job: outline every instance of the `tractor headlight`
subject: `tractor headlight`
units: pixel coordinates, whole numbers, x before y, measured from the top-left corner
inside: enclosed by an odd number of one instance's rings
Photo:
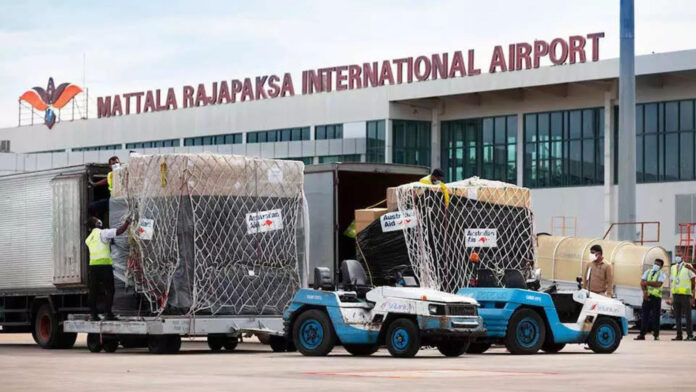
[[[445,315],[445,309],[444,305],[432,304],[431,303],[428,307],[429,313],[432,315]]]

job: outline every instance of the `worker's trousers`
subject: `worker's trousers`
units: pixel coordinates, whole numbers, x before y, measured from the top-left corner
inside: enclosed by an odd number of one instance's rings
[[[640,335],[644,337],[648,330],[651,329],[655,337],[659,337],[660,328],[661,306],[661,298],[651,295],[649,295],[647,300],[643,300],[641,311],[641,320]]]
[[[685,328],[687,333],[687,337],[693,337],[693,325],[691,305],[691,295],[679,294],[673,294],[673,298],[672,298],[674,314],[676,321],[677,337],[682,337],[682,317],[686,318],[686,324]]]
[[[114,294],[114,286],[113,269],[111,265],[94,265],[89,267],[89,273],[88,280],[89,294],[88,299],[91,315],[95,316],[98,314],[97,305],[97,300],[100,295],[103,295],[104,313],[107,314],[111,314]]]

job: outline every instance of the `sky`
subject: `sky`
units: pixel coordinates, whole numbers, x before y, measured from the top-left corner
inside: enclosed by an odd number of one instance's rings
[[[600,59],[619,57],[619,0],[568,1],[564,0],[410,1],[353,0],[349,1],[221,1],[142,1],[67,1],[0,0],[0,128],[18,126],[18,97],[33,86],[45,87],[50,76],[56,83],[71,82],[89,89],[90,118],[96,115],[96,97],[170,87],[180,90],[182,85],[203,83],[288,72],[298,81],[301,70],[462,50],[475,49],[481,65],[486,65],[494,46],[602,32],[606,35],[600,42]],[[696,48],[693,38],[696,27],[696,0],[636,0],[636,55]]]

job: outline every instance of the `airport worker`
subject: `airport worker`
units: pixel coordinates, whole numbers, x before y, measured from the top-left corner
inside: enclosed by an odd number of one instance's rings
[[[433,170],[431,174],[420,179],[420,182],[424,184],[431,185],[437,185],[443,182],[444,177],[444,173],[441,169],[437,168]]]
[[[112,308],[114,292],[113,263],[111,256],[111,240],[126,231],[131,221],[127,220],[117,229],[103,229],[103,225],[101,220],[95,217],[90,217],[88,221],[88,228],[90,232],[85,242],[89,250],[88,287],[89,288],[88,299],[90,310],[90,321],[99,321],[97,309],[97,297],[100,293],[104,292],[105,320],[114,320],[116,319],[112,312]]]
[[[641,311],[641,325],[639,334],[634,340],[645,340],[645,336],[649,327],[653,332],[654,340],[659,340],[662,293],[662,286],[666,279],[665,274],[661,271],[665,262],[661,259],[656,259],[651,269],[646,270],[643,274],[641,280],[641,288],[643,292],[643,299]]]
[[[112,169],[107,175],[107,177],[96,182],[91,182],[90,179],[90,184],[95,187],[104,186],[108,186],[109,195],[108,197],[92,202],[89,206],[89,210],[90,214],[95,215],[101,215],[109,209],[109,199],[111,194],[113,190],[113,175],[114,171],[120,167],[120,159],[116,156],[111,156],[108,161],[108,166]]]
[[[694,305],[694,295],[696,291],[696,275],[693,270],[692,266],[686,264],[682,258],[677,255],[674,260],[671,270],[671,285],[672,303],[676,324],[677,333],[676,337],[671,340],[683,341],[682,328],[682,315],[686,320],[686,325],[685,327],[687,334],[686,340],[694,340],[693,335],[693,323],[691,310]]]
[[[604,295],[608,297],[613,297],[613,286],[614,282],[612,266],[603,258],[603,252],[600,245],[593,245],[590,249],[590,262],[585,265],[582,277],[583,281],[583,287],[593,293]]]

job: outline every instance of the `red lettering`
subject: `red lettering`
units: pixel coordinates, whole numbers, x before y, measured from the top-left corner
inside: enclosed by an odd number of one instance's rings
[[[153,94],[151,90],[148,90],[146,96],[143,113],[144,112],[155,112],[156,108]]]
[[[469,76],[473,76],[481,74],[481,70],[480,69],[475,67],[475,53],[473,49],[469,49],[471,50],[468,50],[468,64]]]
[[[142,92],[137,92],[139,93],[132,93],[134,94],[132,95],[136,97],[136,113],[140,114],[142,106],[141,105],[141,98],[146,94]]]
[[[515,51],[516,47],[514,44],[510,44],[508,50],[508,71],[514,71],[515,69]]]
[[[194,88],[191,86],[187,85],[183,87],[183,107],[186,108],[193,106],[193,100]]]
[[[283,79],[280,95],[281,97],[285,97],[286,95],[293,96],[295,95],[294,88],[291,75],[290,73],[285,73]]]
[[[431,56],[432,70],[431,78],[434,80],[438,80],[438,76],[443,79],[446,79],[448,76],[448,54],[444,52],[441,56],[438,54],[434,54]]]
[[[377,71],[378,63],[374,61],[371,66],[370,63],[363,63],[363,86],[368,88],[368,80],[371,87],[374,87],[378,85],[378,78]]]
[[[112,115],[122,115],[123,113],[120,96],[119,95],[115,95],[113,101],[112,111]]]
[[[582,63],[586,62],[586,59],[584,47],[586,43],[585,37],[580,36],[571,36],[569,39],[569,51],[570,63],[573,64],[578,60]],[[579,58],[576,60],[576,53]]]
[[[522,70],[522,63],[524,60],[524,69],[530,69],[532,65],[531,63],[531,59],[530,55],[532,50],[531,46],[527,43],[518,43],[516,46],[516,61],[515,70]]]
[[[342,74],[349,68],[346,66],[340,66],[335,68],[336,74],[336,90],[339,91],[347,90],[348,86],[346,85],[347,75]]]
[[[130,114],[130,99],[132,95],[132,93],[127,93],[122,95],[125,102],[125,114]]]
[[[321,77],[324,87],[323,91],[328,91],[328,92],[332,91],[332,80],[331,75],[333,68],[323,68],[318,70]]]
[[[601,33],[592,33],[587,35],[587,38],[591,40],[592,42],[592,61],[594,62],[599,60],[599,39],[603,37],[604,37],[604,32],[599,32]]]
[[[269,91],[268,89],[268,95],[272,98],[277,98],[280,92],[280,87],[277,83],[281,80],[280,79],[277,75],[271,75],[269,78],[268,83],[270,87]]]
[[[415,76],[418,81],[422,81],[427,80],[431,73],[431,64],[430,59],[424,56],[420,56],[416,58],[414,65],[414,70]]]
[[[195,106],[198,107],[202,105],[202,106],[206,106],[208,101],[208,98],[206,94],[205,87],[203,83],[199,83],[201,84],[198,84],[197,89],[195,101]]]
[[[348,68],[349,75],[348,76],[348,89],[358,89],[362,88],[361,78],[361,74],[362,68],[358,65],[350,65]]]
[[[231,102],[236,102],[236,98],[238,93],[242,92],[242,84],[239,80],[235,79],[236,80],[232,80],[231,87]]]
[[[564,64],[568,56],[568,46],[565,40],[558,38],[555,39],[550,42],[549,55],[551,62],[555,65],[559,65]],[[558,44],[561,50],[560,56],[557,55],[558,51]]]
[[[230,95],[229,86],[227,82],[228,81],[222,81],[220,84],[220,88],[217,101],[218,104],[225,103],[229,103],[230,101]]]
[[[324,91],[324,85],[322,81],[321,73],[317,71],[313,70],[307,70],[307,89],[310,94],[314,92],[320,92]]]
[[[534,51],[533,68],[539,68],[540,64],[540,58],[549,54],[549,45],[546,41],[540,40],[534,40]]]
[[[407,82],[409,83],[413,82],[413,59],[412,57],[408,57],[407,60]]]
[[[256,84],[256,94],[255,99],[258,100],[262,98],[267,100],[268,96],[266,94],[265,88],[264,86],[268,77],[269,76],[264,76],[262,77],[257,77],[255,78]]]
[[[207,100],[208,104],[210,104],[214,105],[216,103],[217,99],[217,93],[218,89],[217,86],[217,82],[213,82],[212,89],[212,96],[207,98],[209,99]]]
[[[503,51],[502,46],[495,46],[494,49],[489,69],[489,73],[496,73],[498,66],[501,72],[506,72],[507,68]]]
[[[165,106],[161,104],[161,94],[160,89],[158,89],[155,91],[156,111],[164,110],[165,108]]]
[[[464,65],[463,56],[461,51],[456,51],[454,53],[448,76],[448,78],[452,78],[456,77],[456,72],[458,71],[460,75],[458,76],[466,76],[466,70]]]
[[[166,109],[169,110],[176,110],[177,108],[177,102],[175,93],[173,88],[169,88],[167,94],[166,105]]]
[[[394,80],[391,68],[391,64],[390,61],[386,60],[382,62],[382,67],[379,79],[379,86],[383,86],[388,79],[390,85],[394,85]]]
[[[397,74],[397,84],[401,84],[403,81],[403,64],[406,63],[407,59],[405,58],[401,58],[403,59],[399,59],[393,60],[393,62],[396,66]]]
[[[247,100],[247,99],[252,100],[254,99],[253,90],[252,84],[250,78],[245,78],[243,84],[241,95],[241,101],[243,102]]]
[[[112,97],[109,96],[105,97],[98,97],[97,100],[97,108],[98,118],[105,117],[110,117],[112,112],[111,107],[111,98]]]

